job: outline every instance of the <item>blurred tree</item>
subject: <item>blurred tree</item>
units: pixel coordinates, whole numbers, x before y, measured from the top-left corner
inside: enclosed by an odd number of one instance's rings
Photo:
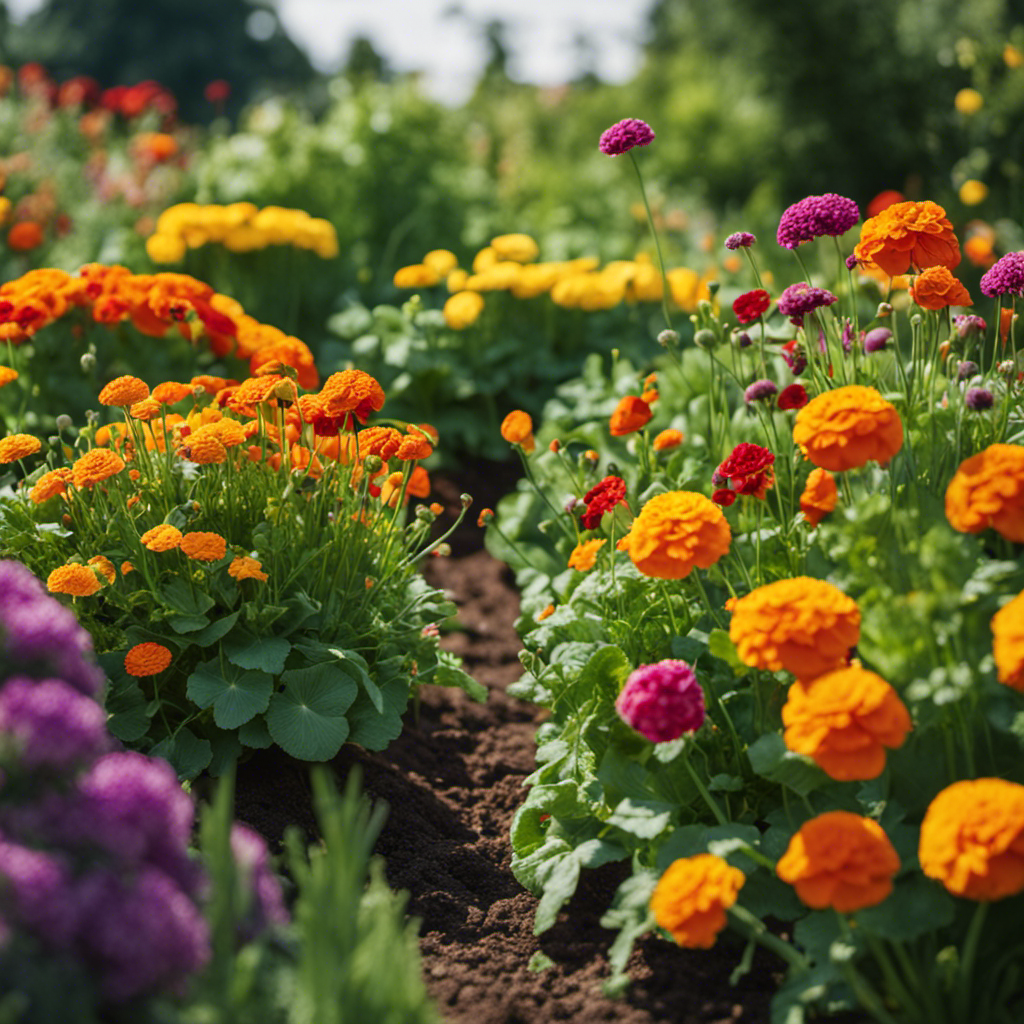
[[[284,90],[304,87],[317,76],[306,55],[287,35],[272,7],[262,0],[152,0],[46,0],[42,7],[19,26],[13,26],[8,34],[9,58],[15,62],[40,61],[58,82],[79,74],[92,76],[105,87],[154,79],[174,92],[185,120],[207,121],[215,112],[202,93],[208,82],[225,79],[232,89],[227,112],[235,112],[262,87]]]
[[[393,77],[393,73],[385,57],[378,51],[370,37],[358,35],[352,39],[343,67],[344,74],[355,81],[390,81]]]

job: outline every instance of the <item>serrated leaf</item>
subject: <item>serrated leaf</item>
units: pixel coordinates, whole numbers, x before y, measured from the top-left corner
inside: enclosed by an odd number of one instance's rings
[[[275,676],[283,672],[286,660],[292,645],[285,639],[278,637],[268,637],[262,638],[243,633],[239,636],[226,639],[223,646],[224,653],[232,663],[244,669],[260,670]]]

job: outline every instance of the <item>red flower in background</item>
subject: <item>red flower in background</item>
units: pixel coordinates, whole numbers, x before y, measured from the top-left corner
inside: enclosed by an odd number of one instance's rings
[[[205,99],[210,103],[214,105],[219,105],[224,103],[229,98],[231,91],[231,86],[225,79],[217,79],[208,83],[204,90]]]
[[[747,324],[757,320],[770,306],[771,300],[768,292],[762,289],[756,289],[741,295],[733,302],[732,309],[740,324]]]
[[[804,386],[800,384],[791,384],[782,390],[779,395],[777,401],[777,405],[780,410],[800,409],[809,402],[808,395]]]
[[[736,446],[731,454],[719,466],[716,472],[716,477],[729,479],[738,494],[764,498],[767,489],[774,484],[774,473],[772,467],[776,457],[771,451],[756,444],[744,442]]]
[[[607,476],[584,495],[584,502],[587,507],[581,518],[581,522],[585,529],[595,529],[599,527],[603,514],[614,509],[620,503],[625,502],[626,486],[624,479],[615,476]]]

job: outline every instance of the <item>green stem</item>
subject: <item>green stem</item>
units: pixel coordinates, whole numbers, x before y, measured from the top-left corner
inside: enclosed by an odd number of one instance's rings
[[[674,330],[668,307],[669,286],[659,237],[655,227],[640,168],[634,153],[630,150],[629,155],[637,177],[649,227],[654,241],[662,280],[662,311],[668,329]]]

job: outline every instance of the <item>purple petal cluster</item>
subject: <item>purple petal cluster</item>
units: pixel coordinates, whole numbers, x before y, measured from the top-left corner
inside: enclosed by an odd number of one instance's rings
[[[806,282],[799,282],[788,287],[783,291],[778,300],[777,307],[780,313],[790,318],[791,322],[798,326],[802,326],[804,315],[820,308],[830,306],[838,301],[837,297],[826,289],[812,286]]]
[[[989,389],[981,387],[969,387],[965,393],[964,400],[967,407],[973,411],[984,411],[992,408],[994,404],[994,398],[993,394]]]
[[[705,711],[703,691],[691,667],[682,660],[667,659],[660,662],[638,667],[628,678],[616,701],[616,709],[625,723],[653,743],[668,742],[699,728],[704,721]]]
[[[281,884],[270,868],[266,843],[260,835],[246,826],[236,822],[232,828],[230,840],[232,852],[246,891],[249,895],[248,907],[241,924],[241,941],[249,941],[269,927],[286,924],[289,918],[283,899]]]
[[[752,383],[745,389],[744,396],[746,404],[751,404],[758,401],[771,401],[778,392],[778,387],[773,381],[766,379],[762,379]]]
[[[756,236],[748,232],[736,232],[728,236],[725,240],[724,244],[726,248],[733,251],[742,248],[749,248],[755,244],[756,240]]]
[[[873,353],[885,349],[892,337],[892,331],[884,327],[877,327],[863,334],[863,348],[866,353]]]
[[[980,287],[983,294],[989,297],[995,297],[1009,294],[1017,296],[1024,296],[1024,252],[1010,252],[1001,258],[981,277]]]
[[[980,316],[973,314],[961,314],[953,317],[952,321],[960,339],[965,340],[985,333],[987,329],[986,321]]]
[[[619,122],[604,131],[600,137],[599,148],[602,153],[611,156],[621,155],[636,147],[648,146],[655,139],[655,133],[644,121],[630,117]]]
[[[78,922],[78,912],[70,891],[70,873],[67,863],[59,857],[0,838],[0,880],[3,892],[0,901],[6,920],[21,923],[57,950],[70,947]]]
[[[823,236],[840,237],[856,224],[860,218],[858,206],[853,200],[831,193],[818,196],[809,196],[789,207],[782,215],[777,232],[778,245],[788,249],[794,249],[804,242]]]
[[[975,362],[971,360],[965,360],[958,365],[956,376],[957,383],[961,383],[969,379],[979,373],[979,365]]]

